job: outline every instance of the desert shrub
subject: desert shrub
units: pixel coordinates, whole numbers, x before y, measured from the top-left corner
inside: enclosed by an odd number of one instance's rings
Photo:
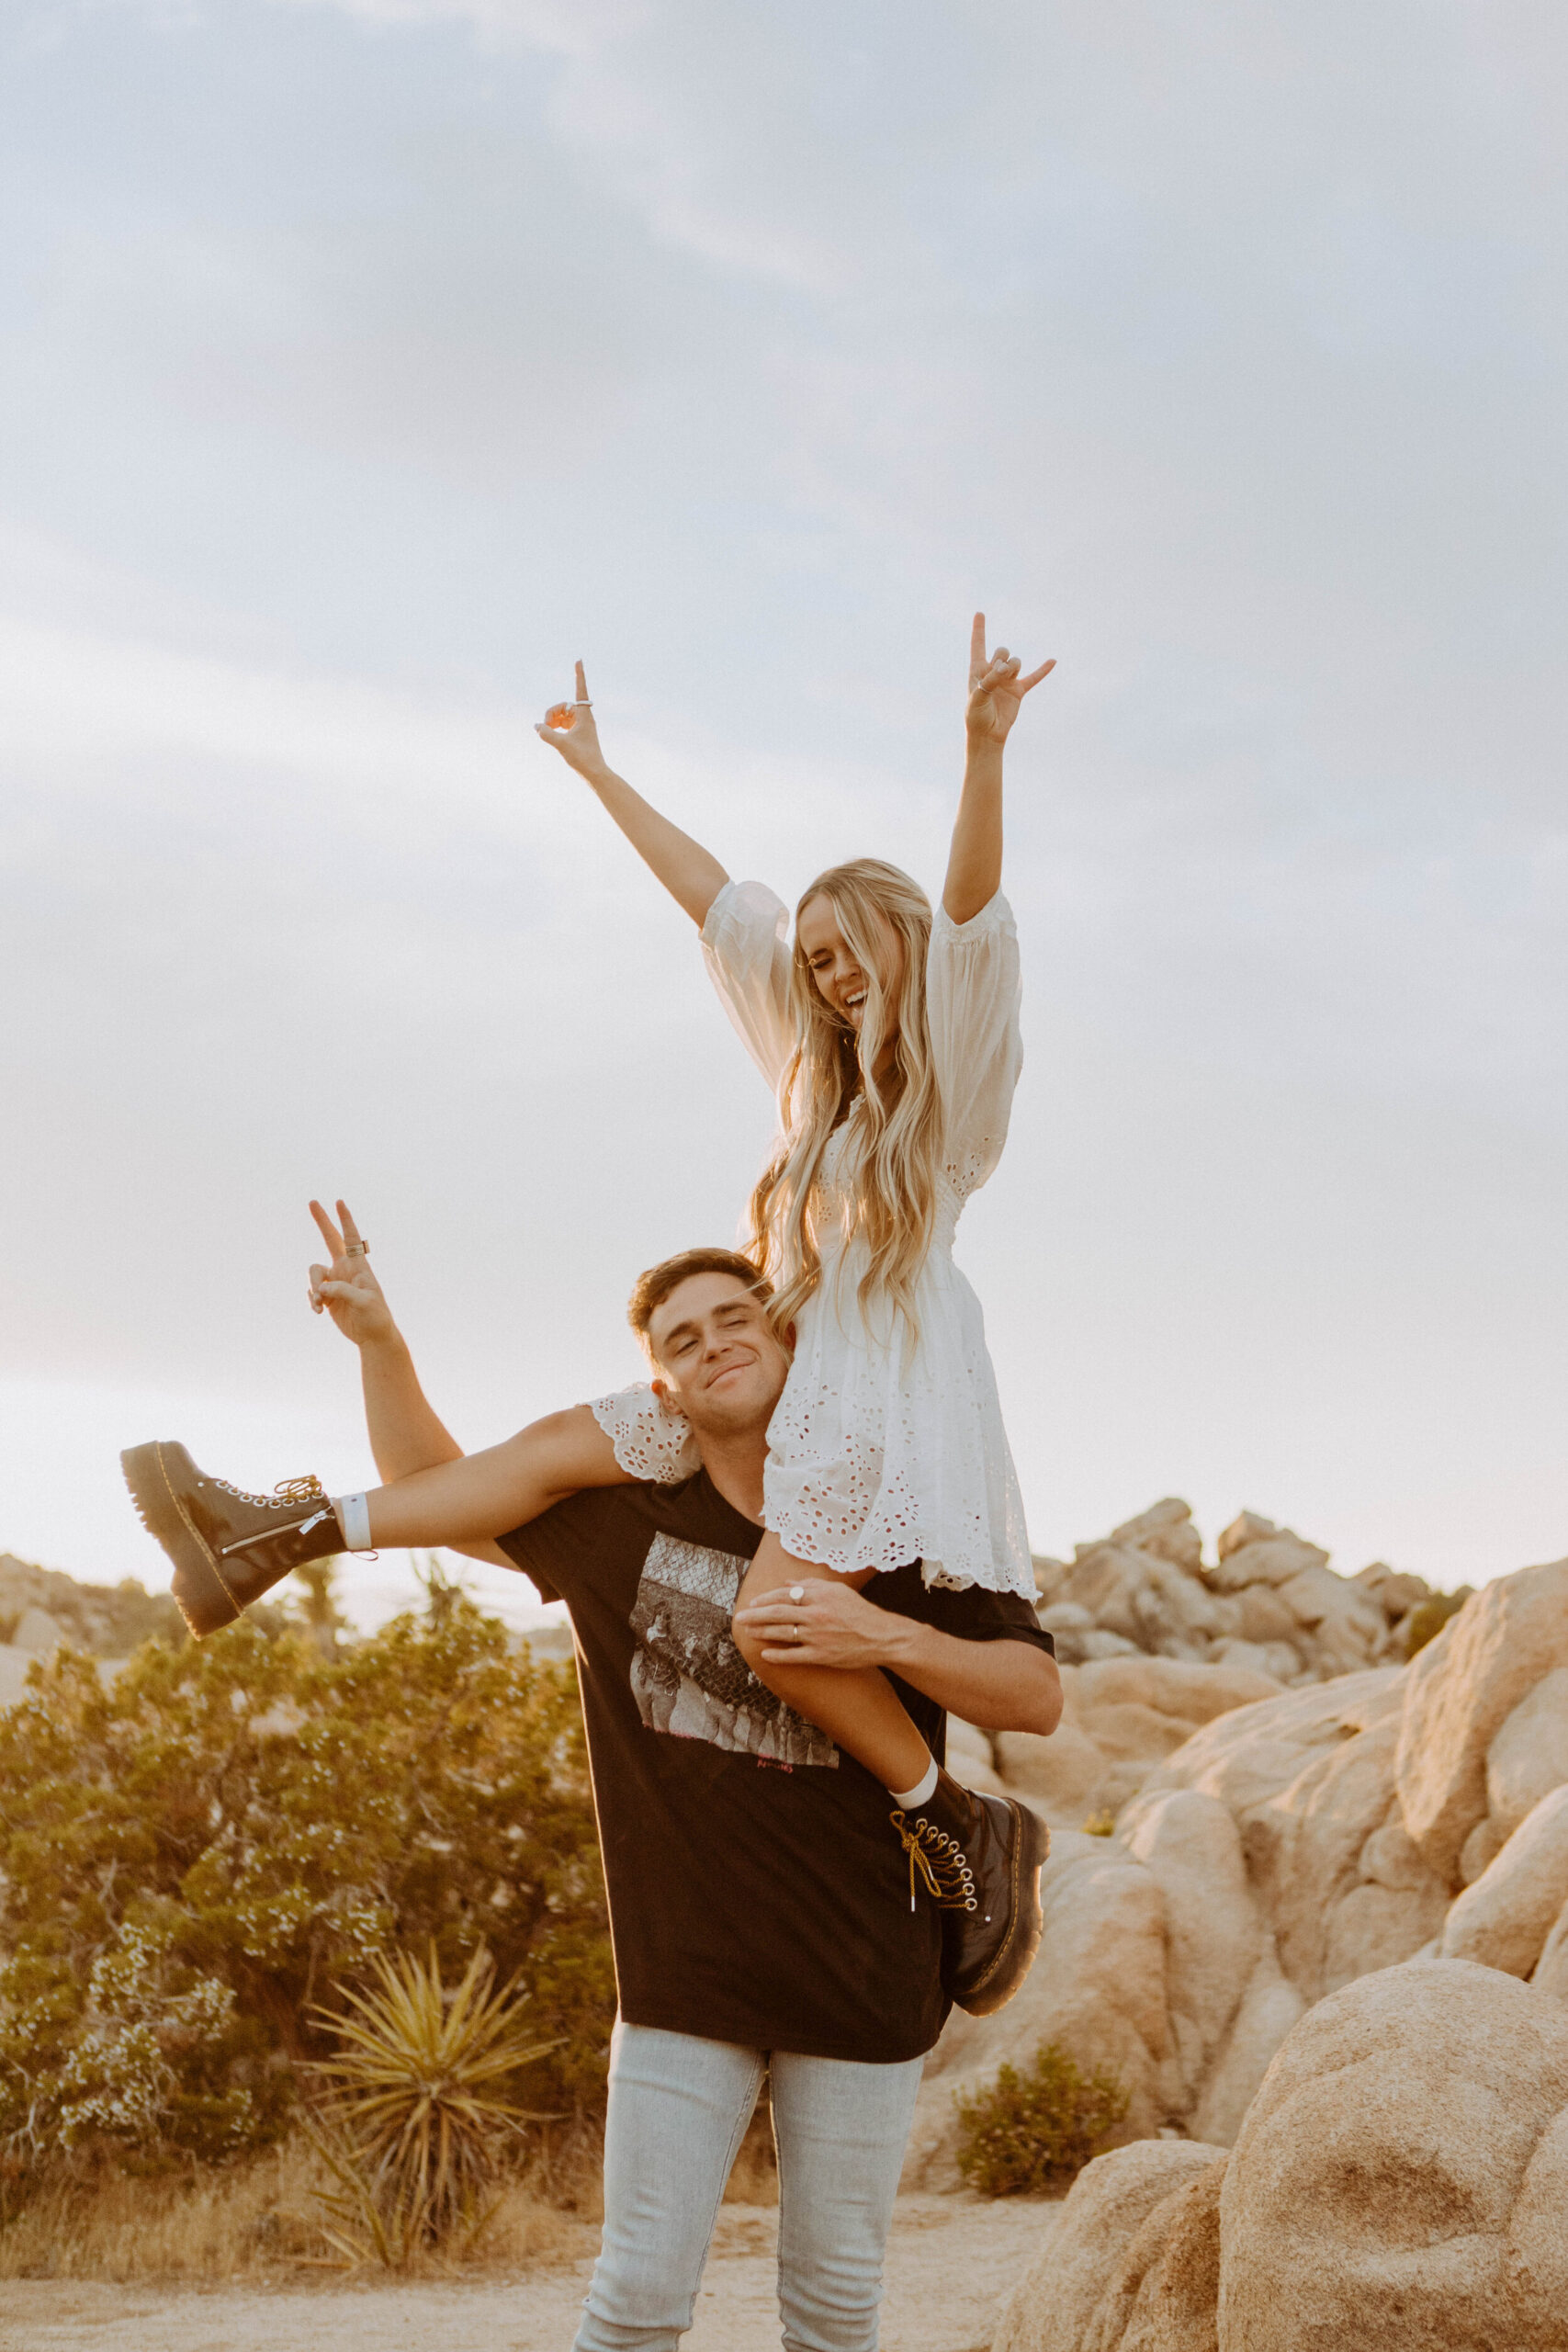
[[[1459,1612],[1472,1593],[1472,1588],[1464,1587],[1451,1593],[1438,1593],[1416,1604],[1404,1619],[1402,1627],[1404,1657],[1407,1662],[1438,1635],[1451,1618]]]
[[[299,1634],[271,1640],[243,1621],[203,1645],[144,1646],[107,1690],[88,1657],[62,1650],[0,1720],[0,2195],[59,2160],[105,2154],[144,2166],[220,2157],[276,2140],[298,2094],[296,2064],[331,2052],[312,2007],[334,1983],[366,1983],[376,1955],[395,1946],[428,1948],[455,1973],[481,1948],[528,1992],[533,2035],[559,2043],[529,2081],[540,2108],[589,2111],[600,2098],[615,1990],[574,1672],[510,1647],[503,1627],[458,1597],[428,1618],[403,1617],[335,1660]]]
[[[1127,2113],[1128,2095],[1113,2078],[1098,2071],[1087,2076],[1056,2044],[1045,2044],[1023,2073],[1004,2063],[991,2086],[955,2099],[962,2129],[956,2160],[966,2182],[986,2196],[1043,2192],[1068,2186]]]
[[[493,1984],[490,1955],[477,1950],[457,1987],[446,1989],[434,1949],[427,1963],[412,1955],[377,1955],[368,1989],[346,1992],[344,2012],[321,2012],[321,2022],[339,2042],[339,2055],[312,2071],[332,2086],[311,2134],[337,2185],[317,2195],[329,2218],[323,2233],[352,2267],[372,2260],[401,2269],[423,2249],[477,2237],[495,2213],[503,2170],[525,2122],[542,2120],[508,2095],[518,2078],[553,2046],[530,2039],[527,1994]]]

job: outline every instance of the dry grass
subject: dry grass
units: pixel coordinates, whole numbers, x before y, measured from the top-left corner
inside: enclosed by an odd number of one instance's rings
[[[315,2151],[299,2140],[247,2163],[199,2174],[193,2179],[107,2177],[90,2188],[75,2183],[42,2193],[0,2233],[0,2279],[41,2278],[219,2283],[344,2268],[323,2236],[315,2190],[332,2186]],[[508,2270],[546,2260],[576,2258],[593,2248],[592,2224],[599,2220],[597,2150],[584,2146],[556,2161],[547,2180],[541,2170],[508,2185],[478,2240],[413,2262],[406,2275],[437,2275],[457,2269]]]
[[[116,2282],[254,2283],[343,2268],[322,2234],[315,2189],[332,2186],[324,2166],[308,2143],[297,2140],[254,2160],[184,2179],[110,2177],[90,2188],[76,2183],[42,2193],[0,2232],[0,2280],[56,2278]],[[595,2252],[602,2205],[601,2154],[596,2139],[584,2133],[507,2187],[476,2243],[415,2260],[404,2276],[516,2271],[536,2264],[581,2258]],[[726,2202],[764,2207],[777,2204],[777,2176],[768,2108],[764,2098],[743,2141],[726,2191]]]

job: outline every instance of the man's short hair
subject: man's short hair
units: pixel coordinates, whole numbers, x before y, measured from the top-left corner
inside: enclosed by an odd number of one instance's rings
[[[698,1248],[680,1253],[638,1274],[628,1302],[628,1320],[650,1358],[654,1355],[649,1330],[653,1314],[685,1279],[713,1272],[736,1277],[765,1306],[773,1295],[773,1285],[750,1257],[728,1248]]]

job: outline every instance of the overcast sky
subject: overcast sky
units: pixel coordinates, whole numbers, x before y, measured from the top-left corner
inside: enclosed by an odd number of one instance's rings
[[[870,851],[939,886],[960,763],[964,640],[975,605],[1028,661],[1056,655],[1009,750],[1009,883],[1024,940],[1027,1063],[1005,1163],[959,1234],[987,1317],[1037,1549],[1057,1551],[1176,1491],[1213,1533],[1243,1505],[1293,1523],[1350,1569],[1381,1555],[1451,1584],[1567,1552],[1568,830],[1562,779],[1565,21],[1549,0],[1119,0],[830,6],[801,0],[8,0],[0,19],[0,917],[4,929],[0,1544],[87,1577],[164,1577],[118,1484],[120,1445],[175,1434],[220,1476],[259,1485],[313,1469],[337,1489],[368,1481],[352,1352],[303,1306],[310,1193],[348,1193],[437,1403],[470,1444],[637,1373],[621,1306],[633,1272],[669,1250],[730,1235],[770,1131],[770,1103],[707,992],[691,931],[530,726],[585,657],[610,758],[724,859],[793,896],[829,859]],[[404,1574],[392,1559],[355,1573],[383,1604]]]

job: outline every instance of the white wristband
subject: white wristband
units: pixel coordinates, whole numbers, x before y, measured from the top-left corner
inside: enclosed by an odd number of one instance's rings
[[[335,1506],[346,1546],[351,1553],[364,1553],[373,1550],[367,1497],[364,1492],[335,1498]]]

